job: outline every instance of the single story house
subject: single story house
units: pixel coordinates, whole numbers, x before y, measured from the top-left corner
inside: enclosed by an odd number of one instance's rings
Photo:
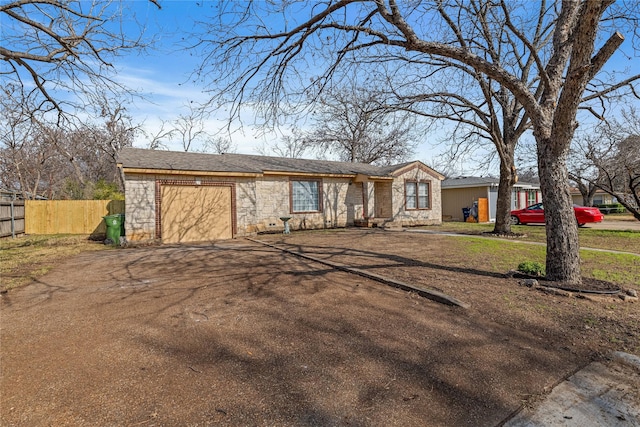
[[[617,199],[613,196],[603,191],[604,190],[597,189],[594,195],[593,200],[593,206],[604,205],[609,204],[613,204],[617,203]],[[570,187],[570,192],[573,202],[573,204],[581,206],[584,204],[583,198],[578,188],[574,187]]]
[[[499,178],[489,177],[465,177],[446,178],[442,183],[442,210],[443,218],[447,220],[458,221],[463,221],[463,215],[462,209],[471,207],[475,201],[476,202],[480,199],[488,199],[488,220],[495,223],[496,215]],[[512,204],[511,209],[521,209],[534,204],[542,200],[542,195],[539,184],[522,182],[519,182],[514,185],[512,192]]]
[[[289,218],[290,228],[294,230],[366,225],[415,225],[440,224],[442,215],[440,182],[445,177],[418,161],[383,167],[366,164],[234,154],[208,154],[125,148],[119,153],[118,164],[125,177],[125,222],[126,238],[132,241],[157,240],[167,243],[205,241],[251,235],[259,232],[284,230],[283,218]]]

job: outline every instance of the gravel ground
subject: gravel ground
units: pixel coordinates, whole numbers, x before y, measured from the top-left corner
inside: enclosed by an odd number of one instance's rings
[[[438,289],[471,304],[470,309],[445,306],[408,293],[244,240],[202,245],[150,247],[82,254],[69,259],[31,285],[15,289],[1,296],[0,351],[0,426],[118,425],[139,426],[487,426],[500,424],[523,405],[531,405],[566,376],[613,349],[639,345],[640,322],[637,309],[607,310],[604,303],[541,294],[517,285],[515,280],[476,270],[448,269],[442,261],[448,255],[439,252],[441,236],[354,230],[335,233],[298,233],[260,237],[343,263],[370,268],[376,273]]]

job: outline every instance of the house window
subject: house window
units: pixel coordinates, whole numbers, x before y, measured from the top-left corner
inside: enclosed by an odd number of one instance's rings
[[[537,201],[537,190],[527,190],[527,206],[529,206],[535,204]]]
[[[423,181],[405,181],[405,209],[409,210],[422,209],[430,209],[430,183]]]
[[[317,180],[290,180],[291,208],[291,213],[308,212],[317,212],[321,211],[321,181]]]

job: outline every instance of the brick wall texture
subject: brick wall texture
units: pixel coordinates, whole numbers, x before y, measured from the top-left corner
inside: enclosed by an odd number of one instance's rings
[[[235,208],[232,213],[236,231],[235,236],[244,236],[266,231],[281,231],[283,227],[282,216],[291,217],[290,224],[292,230],[343,227],[353,225],[356,220],[379,218],[382,213],[385,217],[381,224],[402,226],[437,224],[441,222],[440,179],[417,167],[397,176],[393,180],[356,182],[347,177],[320,177],[322,192],[322,208],[320,212],[302,213],[291,213],[290,181],[297,178],[288,176],[224,177],[138,174],[126,173],[125,199],[126,203],[126,218],[125,225],[127,238],[134,241],[153,240],[158,237],[159,219],[157,213],[162,202],[157,192],[161,186],[178,182],[182,185],[193,181],[193,185],[217,185],[211,183],[224,183],[233,186],[235,191]],[[406,180],[418,180],[430,182],[430,209],[405,210],[405,184]]]

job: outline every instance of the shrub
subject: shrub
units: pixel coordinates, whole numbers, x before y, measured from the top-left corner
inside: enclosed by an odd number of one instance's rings
[[[604,204],[596,205],[602,212],[606,214],[611,213],[624,213],[626,210],[623,205],[622,205],[618,203],[614,203],[612,204]]]
[[[530,261],[526,261],[518,264],[517,270],[526,274],[538,276],[543,276],[545,273],[545,269],[543,265],[537,262]]]
[[[93,199],[100,200],[124,200],[124,194],[118,190],[118,187],[116,183],[107,182],[103,179],[99,179],[95,184],[93,195]]]

